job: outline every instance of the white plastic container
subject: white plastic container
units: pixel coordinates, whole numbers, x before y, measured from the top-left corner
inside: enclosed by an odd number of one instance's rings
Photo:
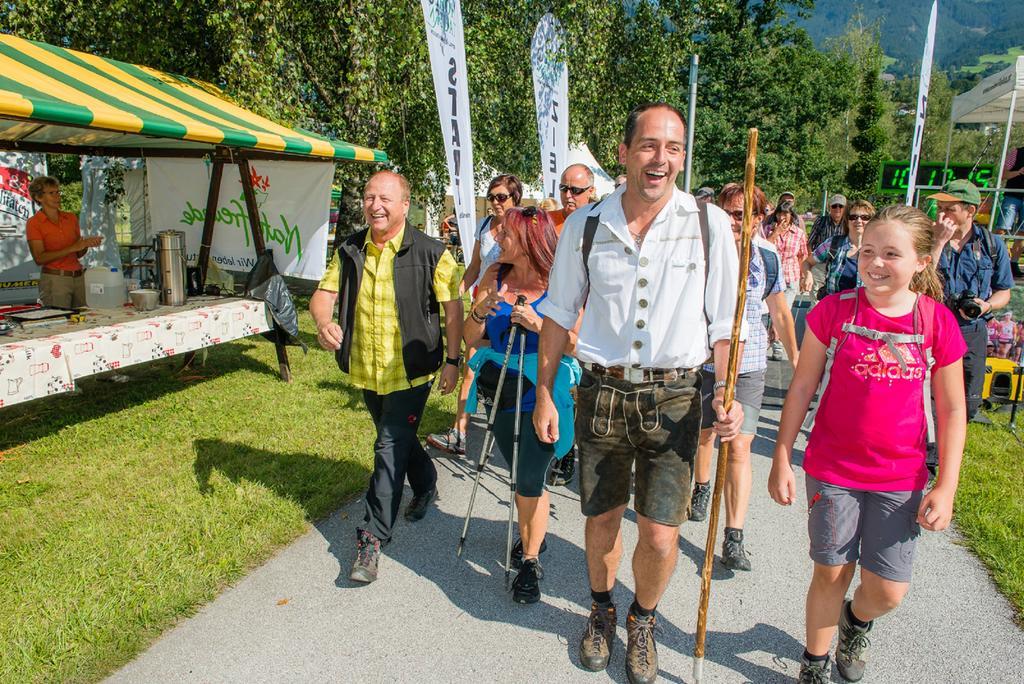
[[[127,292],[122,271],[118,269],[104,266],[98,266],[87,269],[84,274],[87,306],[93,309],[118,309],[124,306],[127,300]]]

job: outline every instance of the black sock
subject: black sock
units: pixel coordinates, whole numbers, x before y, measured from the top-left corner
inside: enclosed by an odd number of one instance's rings
[[[701,488],[708,488],[710,484],[710,480],[706,482],[703,482],[695,481],[695,486]]]
[[[630,612],[634,614],[639,617],[649,617],[654,614],[656,610],[656,606],[649,610],[643,608],[634,600],[630,608]]]
[[[852,600],[846,604],[846,614],[849,621],[855,626],[861,629],[866,629],[871,626],[871,621],[863,621],[856,617],[852,609]]]
[[[591,596],[593,601],[600,606],[605,607],[612,603],[611,595],[610,591],[599,592],[591,589]]]
[[[821,655],[812,655],[805,649],[803,654],[803,658],[807,661],[811,663],[821,663],[825,662],[828,658],[828,653]]]

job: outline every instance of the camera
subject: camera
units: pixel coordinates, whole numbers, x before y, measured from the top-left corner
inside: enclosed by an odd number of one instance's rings
[[[955,309],[959,310],[967,319],[972,320],[978,318],[982,313],[982,308],[975,300],[977,294],[971,290],[965,290],[955,299]]]

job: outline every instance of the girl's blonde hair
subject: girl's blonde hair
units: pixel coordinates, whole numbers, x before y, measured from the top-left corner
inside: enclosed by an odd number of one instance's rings
[[[881,209],[867,226],[885,223],[897,223],[902,225],[910,234],[915,252],[919,258],[929,257],[929,261],[923,270],[913,276],[909,286],[912,291],[928,296],[939,301],[943,301],[943,284],[937,270],[937,266],[930,258],[934,243],[933,221],[923,212],[915,207],[900,205],[891,205]]]

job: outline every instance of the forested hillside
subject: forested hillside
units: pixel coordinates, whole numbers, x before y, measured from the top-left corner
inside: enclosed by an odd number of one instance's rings
[[[879,20],[881,26],[881,45],[886,55],[898,61],[888,69],[899,75],[916,72],[921,55],[932,0],[817,0],[811,16],[799,22],[809,33],[817,46],[822,47],[828,39],[840,35],[857,12],[861,12],[865,25]],[[1024,2],[1020,0],[940,0],[935,59],[940,68],[955,70],[961,67],[975,64],[979,56],[991,53],[1004,53],[1009,47],[1024,46]]]

